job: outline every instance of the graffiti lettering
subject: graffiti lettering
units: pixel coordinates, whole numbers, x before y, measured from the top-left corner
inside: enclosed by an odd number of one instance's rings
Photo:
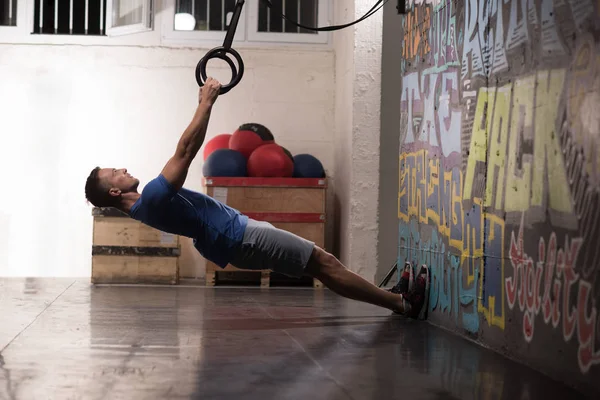
[[[474,270],[473,279],[464,282],[464,271],[460,256],[454,255],[446,251],[448,248],[435,229],[431,229],[431,236],[427,240],[419,230],[416,220],[412,220],[410,224],[402,224],[400,230],[400,260],[411,261],[417,265],[429,265],[431,273],[430,308],[454,317],[456,324],[460,323],[468,332],[476,333],[479,328],[479,318],[477,314],[477,284],[478,268]]]
[[[515,211],[524,211],[532,207],[546,207],[564,213],[573,212],[562,155],[560,149],[559,137],[555,128],[558,109],[558,104],[565,76],[564,70],[540,71],[535,75],[520,79],[514,83],[495,89],[481,88],[479,93],[471,142],[464,193],[465,200],[482,194],[473,192],[475,179],[483,179],[475,175],[478,165],[487,163],[485,200],[484,205],[498,210]],[[516,149],[518,145],[523,153],[518,160]],[[508,163],[504,161],[508,153]],[[548,186],[546,179],[553,184]],[[510,111],[512,101],[512,114]]]
[[[523,45],[529,43],[533,40],[540,42],[542,56],[555,58],[567,55],[567,49],[559,31],[556,19],[556,11],[562,2],[551,0],[540,0],[541,6],[536,5],[536,0],[493,0],[487,1],[467,0],[465,4],[464,44],[462,54],[462,78],[488,77],[492,74],[507,70],[509,66],[507,52],[516,51]],[[586,0],[568,0],[574,23],[577,27],[581,27],[593,13],[593,4]],[[504,29],[504,20],[508,21],[507,29]],[[508,13],[508,19],[504,17],[503,13]],[[511,4],[504,8],[505,3]]]
[[[421,100],[421,96],[418,77],[418,73],[415,73],[404,76],[403,80],[403,89],[401,97],[401,110],[403,113],[408,115],[408,121],[405,134],[403,135],[405,143],[411,143],[415,141],[415,131],[418,131],[418,124],[416,129],[415,126],[415,114],[420,116],[423,112],[423,104]]]
[[[411,261],[417,265],[426,264],[431,266],[433,282],[430,306],[431,310],[439,310],[459,318],[458,312],[452,313],[460,304],[462,326],[468,331],[475,332],[479,326],[478,312],[484,313],[489,324],[504,327],[504,293],[502,283],[504,261],[501,256],[504,239],[504,221],[496,216],[483,214],[481,199],[474,199],[471,209],[464,210],[462,199],[463,178],[460,169],[456,167],[446,170],[445,161],[431,157],[427,150],[420,150],[414,153],[402,154],[400,160],[400,186],[398,202],[398,215],[401,220],[400,229],[401,244],[400,249],[400,262]],[[496,259],[484,266],[484,246]],[[418,223],[428,225],[425,231],[419,231]],[[479,279],[480,275],[490,279]],[[477,302],[478,294],[482,301]],[[426,234],[426,240],[423,232],[431,232]]]
[[[564,246],[559,248],[556,233],[551,233],[547,246],[544,238],[539,238],[537,262],[525,252],[525,241],[522,223],[516,238],[514,230],[511,234],[510,255],[512,274],[505,279],[507,304],[512,311],[516,304],[523,313],[523,334],[526,341],[531,342],[534,336],[536,318],[542,310],[543,322],[546,326],[551,322],[554,329],[562,325],[562,334],[566,343],[572,340],[577,330],[576,340],[579,342],[578,359],[580,370],[585,373],[595,364],[600,364],[600,349],[596,350],[594,344],[597,322],[597,309],[590,301],[591,284],[583,279],[574,271],[581,248],[582,239],[565,237]],[[575,288],[577,295],[576,304],[571,303],[571,293]]]
[[[555,18],[555,0],[542,0],[541,4],[541,42],[542,50],[544,55],[554,57],[566,55],[566,50],[558,33]]]
[[[429,63],[435,66],[427,69],[423,73],[436,72],[441,72],[449,67],[456,67],[460,65],[460,60],[458,52],[458,45],[456,37],[457,32],[456,25],[456,20],[453,1],[441,3],[440,8],[435,8],[432,20],[432,24],[435,28],[429,30],[431,51],[429,55]]]
[[[398,263],[425,264],[431,267],[430,318],[475,336],[496,335],[493,329],[507,329],[506,338],[523,337],[524,346],[508,346],[507,351],[534,364],[546,359],[538,354],[548,350],[548,343],[577,363],[583,375],[600,363],[600,319],[598,315],[600,282],[600,141],[600,46],[597,29],[600,18],[600,0],[467,0],[463,1],[410,0],[412,10],[403,20],[402,75],[398,209],[400,236]],[[586,377],[568,376],[575,382]]]
[[[580,45],[574,58],[571,77],[568,87],[568,97],[567,111],[570,128],[575,136],[575,140],[582,146],[585,163],[584,167],[592,182],[596,185],[600,185],[600,138],[598,134],[600,130],[600,116],[596,111],[600,105],[600,54],[595,51],[595,46],[592,37],[587,37]]]
[[[428,35],[431,23],[431,10],[428,6],[424,8],[415,8],[413,12],[409,13],[403,21],[404,34],[403,59],[407,60],[411,60],[415,58],[423,57],[430,53],[430,47],[428,39]]]
[[[516,82],[513,90],[514,96],[510,129],[506,186],[507,193],[504,206],[506,211],[516,211],[529,209],[530,201],[529,196],[518,194],[530,192],[532,155],[525,152],[519,152],[518,149],[531,148],[534,136],[534,124],[533,120],[534,108],[534,96],[535,80],[532,76]]]
[[[511,0],[510,16],[508,29],[506,46],[507,50],[512,50],[521,45],[529,42],[529,36],[528,25],[535,25],[537,22],[537,17],[535,1],[531,0]]]
[[[463,79],[470,75],[473,76],[485,76],[484,65],[484,61],[481,48],[481,44],[485,27],[487,24],[483,20],[478,18],[480,14],[483,18],[486,14],[483,10],[486,2],[480,2],[476,0],[467,0],[465,3],[465,35],[462,59],[462,77]],[[479,30],[476,29],[479,25]]]
[[[565,162],[567,165],[567,174],[570,184],[570,189],[574,196],[574,203],[575,213],[580,224],[579,229],[580,235],[586,238],[590,238],[589,244],[584,243],[585,249],[582,262],[583,267],[581,271],[583,275],[586,279],[591,279],[594,270],[600,263],[600,249],[595,243],[594,239],[600,237],[600,214],[598,211],[598,204],[600,204],[600,191],[597,190],[597,186],[581,166],[582,163],[577,161],[583,159],[584,149],[572,139],[573,137],[566,128],[562,133],[561,146],[565,155]]]
[[[549,186],[548,207],[551,209],[568,213],[573,211],[567,183],[563,160],[560,154],[560,149],[556,124],[556,117],[559,99],[561,98],[563,84],[565,77],[565,70],[555,70],[551,71],[541,71],[537,73],[536,107],[534,155],[534,161],[536,165],[532,179],[532,193],[531,206],[543,206],[542,198],[544,182],[547,178],[553,184]],[[543,174],[544,170],[548,175]]]
[[[454,152],[459,153],[461,152],[460,130],[462,114],[459,103],[458,75],[458,71],[450,71],[442,73],[442,89],[439,101],[438,123],[439,123],[442,148],[443,155],[449,155]]]
[[[504,246],[505,224],[503,219],[491,214],[486,214],[484,235],[485,239],[485,249],[481,263],[485,256],[485,265],[482,269],[483,275],[479,296],[481,300],[478,306],[478,310],[484,315],[487,320],[489,325],[493,325],[504,329],[505,325],[504,294],[504,288],[502,284],[504,277]]]
[[[408,121],[406,125],[406,130],[402,135],[404,144],[410,144],[416,141],[426,143],[437,149],[441,145],[442,154],[447,157],[453,154],[460,155],[461,148],[460,131],[462,114],[460,106],[458,74],[458,70],[449,70],[442,73],[423,74],[420,78],[418,73],[406,75],[403,79],[403,90],[401,100],[401,110],[407,115]]]
[[[409,0],[408,4],[412,7],[420,5],[429,4],[435,5],[436,6],[444,1],[442,0]]]
[[[585,0],[584,1],[580,0],[568,0],[571,9],[574,21],[577,27],[580,28],[585,21],[593,14],[594,10],[593,2]]]

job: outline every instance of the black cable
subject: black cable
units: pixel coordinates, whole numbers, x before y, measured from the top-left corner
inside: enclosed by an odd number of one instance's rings
[[[272,4],[271,0],[261,0],[270,8],[278,12],[284,20],[288,21],[297,26],[308,30],[317,31],[333,31],[343,29],[347,27],[351,26],[364,20],[372,15],[381,9],[389,0],[378,0],[376,4],[361,18],[353,22],[342,25],[334,25],[323,27],[311,27],[300,24],[296,21],[291,20],[285,16],[282,11],[277,8]]]
[[[229,84],[221,86],[220,93],[225,94],[239,83],[244,73],[244,65],[241,56],[231,46],[242,8],[245,2],[244,0],[238,0],[232,20],[228,28],[226,37],[223,45],[212,49],[197,63],[195,74],[198,85],[202,87],[207,78],[206,70],[207,62],[213,58],[219,58],[225,60],[229,65],[232,71],[233,78]],[[301,24],[286,17],[281,10],[276,9],[270,0],[261,0],[266,3],[267,7],[277,11],[283,19],[301,28],[314,31],[332,31],[346,28],[364,20],[380,10],[389,0],[379,0],[364,16],[353,22],[342,25],[335,25],[323,27],[309,27]],[[227,53],[232,54],[239,64],[239,70],[235,65],[231,59],[227,57]]]

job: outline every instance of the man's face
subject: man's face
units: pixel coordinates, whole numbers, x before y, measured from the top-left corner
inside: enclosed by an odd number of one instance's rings
[[[109,187],[110,195],[118,196],[123,193],[136,192],[140,181],[127,173],[127,169],[104,168],[99,171],[98,176]]]

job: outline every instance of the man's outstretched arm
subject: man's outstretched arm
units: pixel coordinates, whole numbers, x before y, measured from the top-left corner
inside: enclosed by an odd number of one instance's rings
[[[200,100],[192,120],[182,135],[177,145],[175,153],[169,160],[162,170],[162,174],[171,185],[177,190],[182,187],[186,179],[189,167],[202,145],[205,138],[212,107],[218,96],[221,86],[219,82],[209,77],[204,85],[200,89]]]

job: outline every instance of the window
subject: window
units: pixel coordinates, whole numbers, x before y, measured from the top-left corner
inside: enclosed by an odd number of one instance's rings
[[[105,31],[105,20],[106,0],[34,0],[34,18],[32,34],[59,34],[82,35],[103,35]]]
[[[0,0],[0,26],[17,26],[17,0]]]
[[[270,9],[263,0],[246,0],[236,31],[235,41],[285,42],[308,43],[327,43],[327,32],[317,32],[298,27],[282,18],[280,10],[290,19],[306,26],[324,26],[328,24],[329,0],[271,0],[275,10]],[[220,41],[224,40],[237,0],[164,0],[163,39],[183,40],[197,43],[201,40]]]
[[[317,32],[300,27],[284,19],[277,10],[279,10],[290,20],[295,21],[302,25],[312,27],[318,26],[318,0],[273,0],[272,3],[276,10],[271,9],[264,1],[259,1],[258,20],[258,32],[299,33],[317,34]]]
[[[174,29],[179,30],[214,31],[226,31],[236,5],[236,0],[176,0],[175,12]]]
[[[142,32],[152,30],[153,26],[153,5],[152,0],[109,0],[107,11],[107,35],[112,36]],[[80,0],[71,0],[74,1],[82,1]]]
[[[97,35],[114,35],[128,33],[140,32],[151,28],[151,8],[152,0],[34,0],[34,20],[32,32],[36,34]]]
[[[330,25],[328,21],[329,9],[329,1],[325,0],[271,0],[273,10],[263,0],[250,0],[246,3],[250,6],[248,39],[254,41],[309,43],[326,43],[328,39],[327,32],[319,32],[303,28],[285,20],[281,15],[283,13],[288,19],[309,27],[320,27]]]
[[[206,40],[223,41],[234,11],[237,0],[165,0],[163,4],[165,5],[165,9],[163,17],[163,38],[168,40],[172,39],[177,41],[181,40],[194,42],[196,43],[200,40]],[[236,31],[235,41],[245,40],[245,32],[246,4],[242,10]]]

